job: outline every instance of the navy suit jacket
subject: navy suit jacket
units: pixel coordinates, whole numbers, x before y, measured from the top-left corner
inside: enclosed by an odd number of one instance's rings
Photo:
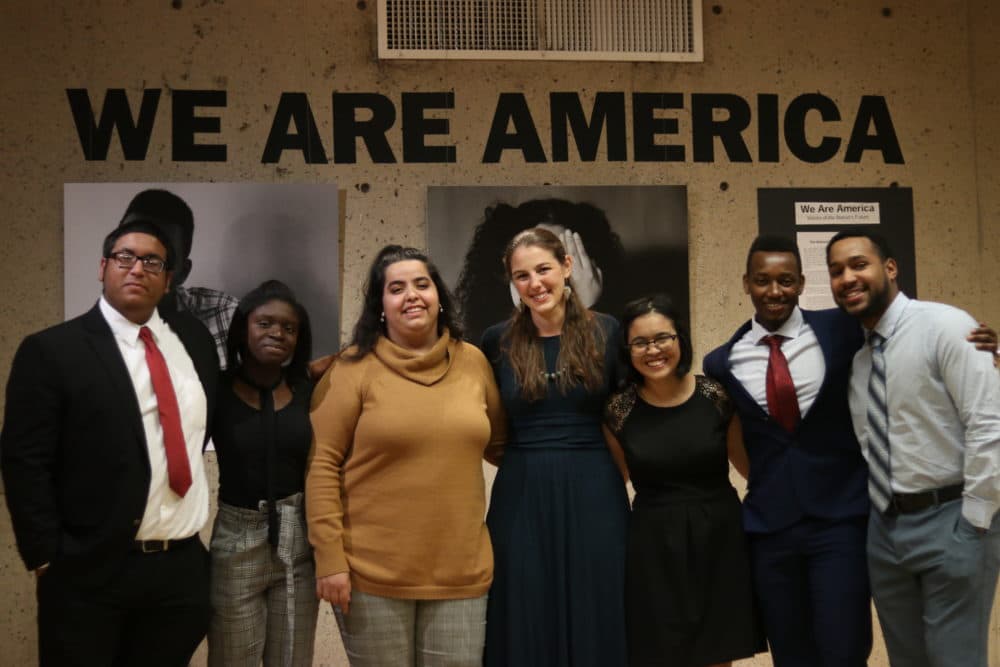
[[[145,509],[151,474],[147,447],[137,398],[128,371],[109,326],[97,306],[83,315],[27,337],[16,351],[6,391],[5,421],[0,438],[0,461],[18,549],[29,570],[44,564],[78,574],[75,579],[84,585],[100,586],[113,575],[130,549]],[[178,313],[166,319],[193,361],[208,400],[208,416],[210,420],[218,376],[218,362],[214,343],[206,328],[191,315]]]
[[[816,311],[802,310],[803,317],[816,334],[825,359],[825,377],[815,401],[793,434],[774,422],[731,372],[729,358],[731,349],[752,326],[749,321],[739,328],[728,342],[708,354],[703,361],[703,372],[724,384],[740,417],[750,466],[747,495],[743,503],[745,530],[755,533],[771,533],[782,529],[806,517],[833,519],[867,515],[869,504],[867,489],[868,469],[855,436],[848,405],[848,380],[853,357],[863,341],[862,331],[856,320],[836,309]]]

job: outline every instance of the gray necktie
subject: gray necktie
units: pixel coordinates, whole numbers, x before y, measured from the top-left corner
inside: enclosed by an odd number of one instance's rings
[[[886,373],[883,347],[885,340],[880,334],[872,331],[868,341],[872,351],[872,364],[868,387],[867,419],[868,433],[869,493],[874,506],[883,513],[889,505],[892,493],[890,484],[891,476],[886,385]]]

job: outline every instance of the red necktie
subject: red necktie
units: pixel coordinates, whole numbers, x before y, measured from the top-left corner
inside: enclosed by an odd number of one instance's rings
[[[786,338],[778,335],[770,335],[763,338],[763,342],[767,343],[770,348],[768,364],[766,374],[766,392],[768,411],[772,418],[790,432],[794,432],[800,417],[799,406],[795,389],[786,358],[780,348]]]
[[[145,355],[158,405],[158,411],[163,434],[170,488],[179,496],[183,497],[191,486],[192,481],[184,436],[182,430],[179,410],[172,382],[165,361],[152,336],[151,330],[144,325],[140,330],[139,335],[145,345]]]

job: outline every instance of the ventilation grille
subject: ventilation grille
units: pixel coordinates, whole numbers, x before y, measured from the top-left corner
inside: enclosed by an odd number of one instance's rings
[[[701,0],[379,0],[379,58],[612,60],[635,61],[702,61]]]

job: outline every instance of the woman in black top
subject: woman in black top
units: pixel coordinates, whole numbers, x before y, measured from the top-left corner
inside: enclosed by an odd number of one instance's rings
[[[213,616],[209,634],[209,664],[215,667],[241,665],[311,665],[318,604],[314,591],[314,566],[306,534],[303,502],[305,469],[312,436],[309,414],[312,385],[307,376],[307,363],[312,349],[308,314],[285,284],[271,279],[242,298],[227,335],[228,370],[223,377],[213,423],[213,437],[220,469],[219,510],[211,539]]]

